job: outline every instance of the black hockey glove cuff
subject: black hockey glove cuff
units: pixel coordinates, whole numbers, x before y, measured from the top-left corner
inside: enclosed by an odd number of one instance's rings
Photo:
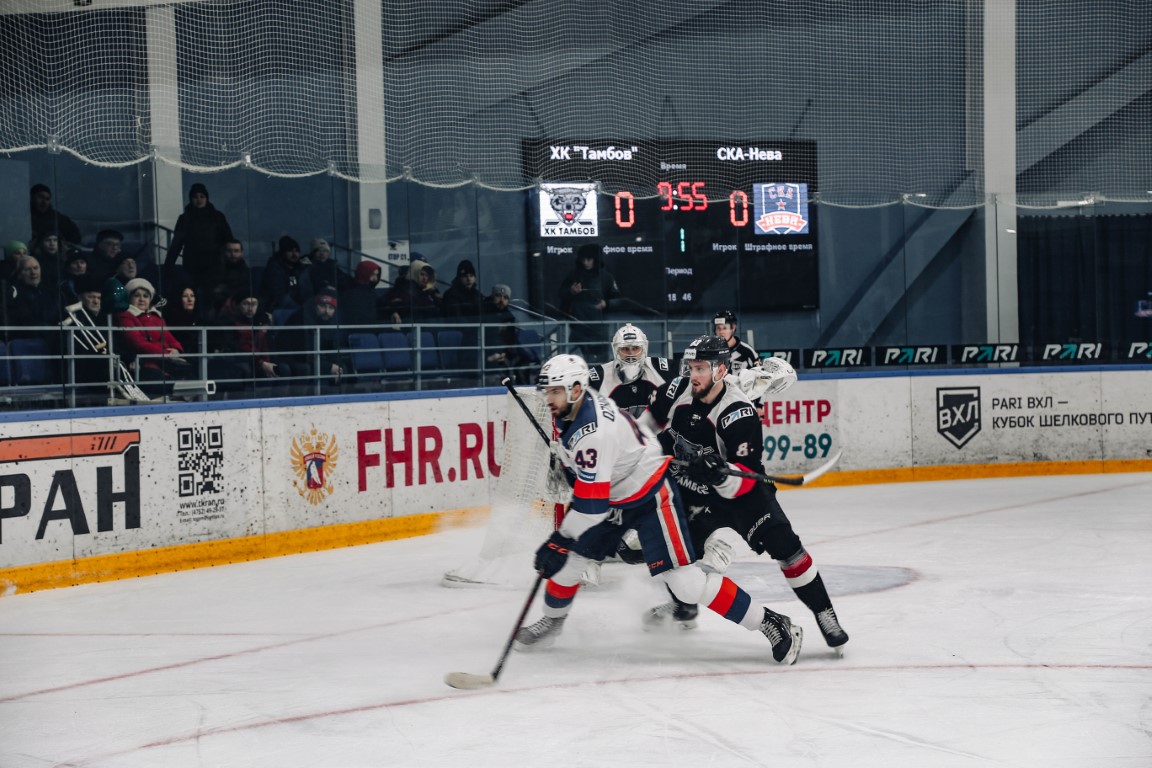
[[[714,453],[699,454],[692,459],[686,469],[690,479],[703,484],[713,486],[718,485],[724,481],[726,475],[723,470],[727,468],[727,464],[722,457]]]
[[[571,546],[575,543],[575,539],[570,538],[557,531],[552,533],[548,540],[536,551],[534,566],[543,578],[550,578],[562,569],[568,558]]]

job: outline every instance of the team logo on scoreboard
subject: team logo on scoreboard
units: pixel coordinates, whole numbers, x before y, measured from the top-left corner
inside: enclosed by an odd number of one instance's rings
[[[309,432],[293,438],[290,452],[292,467],[298,479],[292,482],[298,494],[306,499],[311,505],[317,505],[334,491],[332,474],[336,467],[338,458],[338,448],[335,436],[319,432],[313,427]]]
[[[981,431],[981,407],[979,386],[966,388],[936,388],[937,408],[937,431],[957,448],[961,448]]]
[[[542,237],[598,237],[597,193],[595,184],[569,184],[547,183],[541,185],[539,190],[540,232]]]
[[[755,234],[773,235],[807,234],[809,230],[808,187],[807,183],[762,183],[754,185]]]

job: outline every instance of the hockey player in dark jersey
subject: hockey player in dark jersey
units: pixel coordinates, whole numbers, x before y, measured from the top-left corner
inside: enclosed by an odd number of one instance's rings
[[[519,629],[514,639],[517,650],[534,650],[552,645],[561,632],[587,564],[615,551],[625,530],[635,529],[650,576],[660,578],[677,599],[702,603],[725,618],[750,630],[762,632],[772,644],[772,656],[778,663],[793,663],[799,651],[803,633],[788,618],[751,602],[750,596],[730,579],[717,572],[708,573],[699,567],[688,535],[686,511],[667,473],[671,460],[661,452],[659,442],[609,399],[589,388],[588,368],[584,360],[575,355],[558,355],[541,368],[538,384],[553,415],[554,430],[560,437],[553,450],[573,482],[572,502],[559,528],[537,550],[534,567],[547,581],[542,619]]]
[[[763,473],[761,423],[749,398],[728,375],[731,350],[721,337],[701,336],[686,348],[680,375],[660,390],[640,423],[658,430],[664,451],[682,462],[671,469],[690,514],[689,532],[705,569],[724,573],[732,558],[731,548],[716,531],[728,527],[738,532],[758,555],[767,552],[778,563],[790,587],[813,614],[828,646],[839,649],[849,638],[840,625],[821,576],[777,500],[774,484],[727,474],[730,469]],[[688,629],[693,626],[697,608],[675,600],[651,610],[649,623],[676,622]]]
[[[634,417],[639,417],[647,407],[655,391],[674,376],[667,358],[648,357],[648,339],[641,329],[629,323],[621,327],[615,334],[611,343],[614,362],[592,366],[589,373],[589,385],[614,401],[619,408],[629,411]]]
[[[717,313],[713,320],[714,334],[725,341],[730,351],[731,362],[728,366],[728,373],[738,373],[746,368],[752,367],[759,364],[759,355],[752,346],[741,340],[737,334],[737,317],[731,310],[727,310]]]

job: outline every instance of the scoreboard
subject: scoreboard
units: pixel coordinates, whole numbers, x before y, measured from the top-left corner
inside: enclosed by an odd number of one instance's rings
[[[811,310],[819,307],[816,211],[817,169],[815,141],[721,141],[693,140],[595,141],[544,139],[522,142],[525,177],[538,183],[528,199],[528,243],[533,269],[534,302],[555,303],[558,283],[573,266],[575,252],[588,241],[599,245],[604,265],[615,275],[624,295],[637,304],[670,316],[686,316],[728,308],[746,310]]]

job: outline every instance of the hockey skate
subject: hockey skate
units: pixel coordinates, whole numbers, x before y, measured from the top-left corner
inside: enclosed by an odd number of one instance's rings
[[[692,630],[697,626],[696,619],[700,610],[695,604],[681,603],[674,600],[673,600],[653,608],[644,614],[642,622],[644,631],[662,631],[677,628],[684,630]]]
[[[831,607],[815,613],[818,626],[828,646],[836,651],[838,655],[843,656],[843,645],[847,643],[849,637],[840,625],[837,617],[833,608]]]
[[[760,630],[769,640],[772,644],[772,656],[777,663],[789,665],[794,663],[799,653],[802,642],[803,632],[801,627],[794,625],[788,617],[764,608],[764,618],[760,626]]]
[[[520,628],[516,635],[514,646],[518,651],[535,651],[550,648],[561,633],[566,617],[553,618],[545,616],[534,623]]]

